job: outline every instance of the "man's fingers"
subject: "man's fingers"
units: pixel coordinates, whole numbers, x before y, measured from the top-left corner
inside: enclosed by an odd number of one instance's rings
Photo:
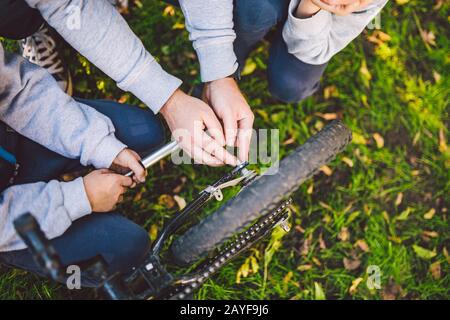
[[[199,146],[193,144],[192,148],[192,152],[190,155],[194,160],[196,162],[200,164],[204,164],[215,167],[224,165],[224,163],[205,151]]]
[[[133,179],[132,179],[129,177],[124,176],[120,175],[117,175],[117,177],[119,180],[120,185],[127,188],[132,186],[133,184]],[[124,188],[124,192],[126,191]]]
[[[248,161],[248,158],[252,136],[252,130],[253,126],[254,118],[253,116],[241,119],[239,122],[239,128],[237,140],[238,152],[238,156],[241,161]]]
[[[321,1],[328,4],[329,5],[347,5],[355,3],[359,3],[361,1],[357,0],[319,0]]]
[[[145,182],[146,172],[146,170],[140,162],[139,160],[135,159],[129,161],[129,169],[134,172],[133,179],[137,182]]]
[[[238,119],[236,117],[233,113],[225,113],[225,114],[222,119],[223,123],[223,128],[224,126],[226,145],[229,146],[235,146],[237,135],[237,129],[238,125],[237,123]]]
[[[223,129],[219,121],[213,111],[208,107],[208,111],[203,113],[203,120],[206,127],[206,129],[212,137],[214,139],[221,145],[224,146],[225,144],[225,138],[223,133]]]
[[[224,164],[229,164],[227,165],[235,166],[237,163],[237,159],[232,155],[223,147],[213,139],[205,132],[203,132],[202,141],[202,147],[205,151]]]

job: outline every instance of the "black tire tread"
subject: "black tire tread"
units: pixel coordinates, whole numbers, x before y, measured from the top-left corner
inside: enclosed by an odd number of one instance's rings
[[[336,155],[342,151],[351,140],[351,132],[340,120],[335,120],[318,133],[309,139],[288,156],[281,161],[277,173],[273,175],[264,175],[245,188],[242,192],[219,209],[176,239],[171,246],[171,254],[175,262],[180,265],[192,263],[232,237],[256,219],[274,210],[281,200],[297,189],[302,183],[313,175],[324,165],[334,159]]]

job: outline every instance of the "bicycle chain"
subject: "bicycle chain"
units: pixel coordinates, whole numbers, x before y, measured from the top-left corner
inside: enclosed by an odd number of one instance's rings
[[[235,239],[213,258],[196,272],[194,276],[187,279],[180,278],[175,285],[163,294],[161,295],[159,299],[171,299],[180,300],[184,299],[192,293],[223,266],[239,254],[251,246],[269,231],[280,223],[286,221],[288,216],[287,207],[292,203],[292,199],[288,199],[278,206],[276,210],[262,218],[250,227],[244,232],[238,235]]]

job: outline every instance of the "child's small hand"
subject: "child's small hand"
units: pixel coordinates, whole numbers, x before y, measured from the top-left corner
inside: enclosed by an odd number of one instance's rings
[[[314,4],[322,9],[330,12],[334,14],[344,16],[352,13],[356,11],[362,10],[368,6],[374,0],[311,0]]]

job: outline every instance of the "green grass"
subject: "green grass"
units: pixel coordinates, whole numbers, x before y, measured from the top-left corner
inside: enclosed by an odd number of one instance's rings
[[[446,144],[449,139],[449,53],[449,3],[445,2],[439,9],[434,9],[435,1],[411,0],[402,5],[392,0],[381,15],[382,31],[390,36],[390,40],[377,44],[370,41],[377,33],[369,29],[332,60],[323,79],[321,89],[312,97],[298,104],[282,104],[273,99],[268,92],[265,75],[268,43],[263,43],[253,53],[248,63],[257,67],[251,74],[243,78],[241,86],[255,112],[257,128],[276,128],[280,130],[281,141],[294,142],[282,146],[281,155],[288,153],[327,123],[321,114],[337,114],[355,133],[352,145],[329,166],[333,173],[329,176],[321,173],[300,187],[294,196],[292,231],[282,237],[276,234],[227,266],[196,294],[201,299],[386,299],[446,299],[450,297],[449,235],[450,150]],[[198,80],[198,64],[185,30],[178,27],[183,20],[179,9],[172,15],[163,15],[165,4],[150,0],[142,1],[143,7],[134,7],[127,18],[144,43],[168,70],[184,80],[184,88],[189,91]],[[208,184],[223,173],[223,169],[173,165],[165,161],[163,166],[153,169],[145,187],[128,195],[122,212],[149,230],[161,227],[164,220],[177,210],[167,207],[161,195],[174,195],[173,189],[186,179],[178,195],[188,200]],[[0,275],[0,299],[41,299],[90,297],[88,292],[70,292],[55,284],[13,269]],[[95,98],[111,98],[138,104],[135,98],[118,90],[113,82],[82,58],[68,51],[67,58],[75,78],[77,96]],[[381,289],[368,289],[366,268],[376,264],[381,270]],[[237,271],[247,269],[246,261],[251,255],[258,265],[236,284]],[[420,30],[434,34],[436,43],[428,43],[420,36]],[[350,287],[359,280],[359,285],[350,293]],[[344,258],[351,262],[344,265]],[[433,208],[435,215],[428,214]]]

